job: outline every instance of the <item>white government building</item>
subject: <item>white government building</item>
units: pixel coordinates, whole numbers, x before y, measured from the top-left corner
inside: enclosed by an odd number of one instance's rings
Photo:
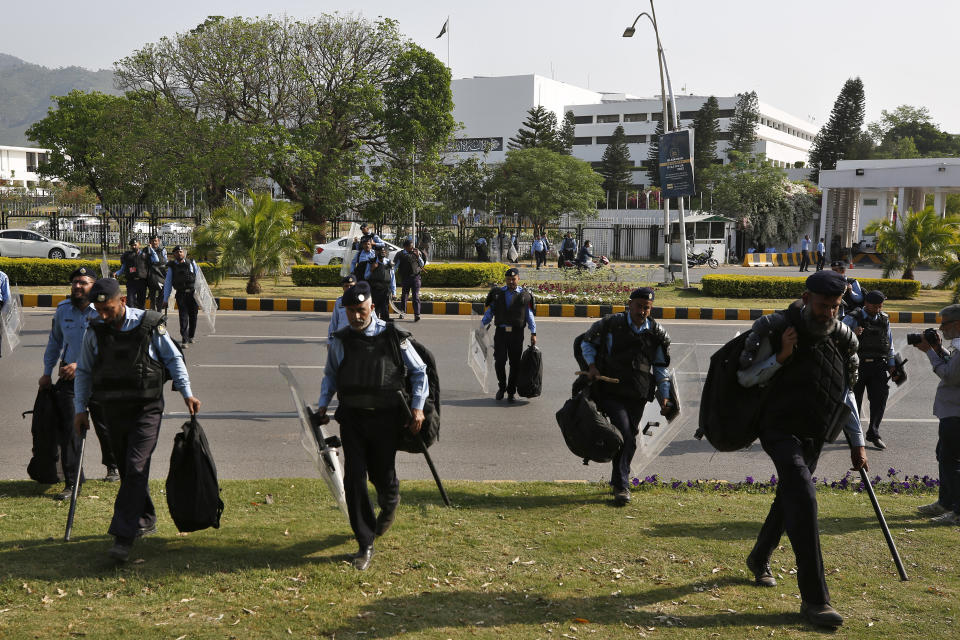
[[[43,149],[13,146],[6,146],[0,145],[0,191],[13,188],[35,189],[40,179],[37,173],[37,167],[47,161],[47,150]]]
[[[647,181],[644,165],[647,159],[650,142],[662,113],[661,97],[641,98],[622,93],[609,93],[586,89],[533,74],[524,75],[454,79],[451,83],[454,103],[454,119],[463,125],[455,135],[457,140],[448,148],[448,162],[469,155],[480,155],[488,148],[487,161],[495,164],[504,160],[510,138],[515,136],[530,109],[539,105],[555,113],[560,124],[567,110],[574,112],[576,127],[573,155],[591,163],[598,163],[617,125],[623,125],[634,166],[634,184],[643,189]],[[819,129],[811,122],[760,101],[760,120],[754,152],[763,154],[777,166],[790,169],[798,162],[806,163],[811,145]],[[729,128],[738,96],[718,96],[721,132],[716,161],[725,162],[730,139]],[[688,126],[708,96],[678,95],[675,100],[682,127]],[[789,171],[793,179],[805,178],[810,170]]]

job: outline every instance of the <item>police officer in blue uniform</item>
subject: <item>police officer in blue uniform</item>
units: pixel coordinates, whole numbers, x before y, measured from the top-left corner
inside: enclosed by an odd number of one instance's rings
[[[140,249],[140,244],[138,240],[132,238],[129,242],[130,248],[121,255],[121,266],[114,274],[114,279],[124,275],[126,279],[127,292],[126,297],[131,307],[144,309],[147,284],[147,274],[149,266],[146,256]]]
[[[881,450],[887,447],[880,437],[879,428],[884,412],[889,393],[888,382],[896,370],[895,354],[889,316],[881,310],[885,297],[881,291],[875,290],[864,295],[864,306],[844,316],[843,322],[852,329],[858,337],[859,347],[858,353],[860,364],[858,380],[854,388],[858,409],[862,406],[865,389],[868,395],[870,410],[870,420],[865,439]]]
[[[841,299],[841,305],[839,309],[837,319],[842,320],[845,315],[852,312],[864,304],[864,296],[860,283],[854,278],[850,278],[846,276],[846,263],[842,260],[834,260],[831,264],[831,270],[843,276],[846,287]]]
[[[8,276],[2,271],[0,271],[0,310],[4,306],[11,297],[11,293]],[[2,355],[2,345],[0,345],[0,355]],[[2,333],[0,333],[0,337],[2,337]]]
[[[515,402],[517,370],[522,356],[524,339],[524,327],[528,327],[531,335],[531,345],[536,345],[537,339],[533,296],[519,285],[519,271],[515,267],[505,271],[505,286],[492,288],[486,299],[486,310],[482,320],[483,326],[488,326],[492,321],[496,327],[494,337],[494,355],[495,369],[498,381],[497,401],[502,400],[506,392],[509,403]],[[510,368],[509,379],[506,372],[506,365],[509,360]]]
[[[349,325],[347,318],[346,311],[342,301],[344,296],[340,296],[335,301],[334,307],[328,329],[328,343],[331,336],[339,330]],[[341,279],[341,284],[344,294],[354,285],[357,284],[357,279],[353,274],[349,274]]]
[[[364,276],[371,288],[373,303],[377,316],[383,321],[389,321],[390,299],[395,296],[396,288],[396,280],[393,263],[386,257],[386,250],[384,246],[374,246],[374,259],[368,261]]]
[[[142,252],[146,255],[148,263],[147,284],[147,299],[150,303],[150,308],[158,311],[162,302],[162,294],[165,278],[165,267],[168,261],[166,248],[161,245],[161,237],[157,234],[150,235],[149,246],[143,248]]]
[[[197,266],[194,260],[186,258],[186,250],[178,245],[173,250],[174,259],[167,264],[167,272],[163,290],[163,299],[162,308],[167,310],[170,293],[172,289],[176,289],[175,299],[177,303],[181,344],[185,348],[187,344],[194,342],[197,325],[199,307],[194,294],[197,271]]]
[[[405,426],[414,434],[419,432],[424,419],[423,408],[429,392],[425,365],[408,339],[410,334],[376,317],[373,312],[370,286],[361,281],[343,294],[342,299],[350,326],[337,331],[330,340],[319,400],[318,414],[322,423],[327,423],[326,409],[336,392],[339,402],[335,417],[339,423],[344,455],[344,486],[350,523],[359,545],[359,551],[351,557],[354,568],[366,571],[372,559],[375,538],[384,534],[394,521],[400,498],[395,463],[401,428]],[[375,517],[367,486],[367,477],[375,486],[380,513]],[[410,377],[412,398],[405,397],[406,375]],[[409,402],[409,412],[400,404]],[[411,417],[408,422],[403,416],[409,413]]]
[[[110,557],[121,562],[126,561],[136,538],[156,533],[156,516],[148,485],[151,456],[156,447],[164,405],[163,392],[166,370],[183,398],[189,414],[196,414],[201,403],[193,394],[182,355],[166,331],[162,315],[154,311],[144,311],[127,306],[116,279],[102,278],[93,285],[89,294],[98,315],[90,324],[84,335],[76,371],[74,409],[74,427],[81,436],[88,428],[88,408],[92,400],[100,404],[121,478],[109,532],[116,541],[108,553]]]
[[[373,236],[366,236],[361,238],[360,243],[360,249],[354,257],[351,263],[351,272],[357,277],[358,281],[364,280],[368,262],[377,258],[374,252]]]
[[[738,380],[744,387],[763,386],[770,401],[765,403],[760,416],[760,443],[775,465],[778,479],[776,496],[746,563],[758,586],[772,587],[777,585],[768,563],[785,530],[795,554],[802,615],[815,626],[838,627],[844,619],[832,606],[824,575],[817,519],[816,490],[812,479],[824,442],[833,438],[842,426],[849,439],[854,470],[867,469],[866,453],[852,389],[856,382],[858,369],[857,338],[846,324],[837,321],[837,315],[847,284],[843,276],[833,271],[819,271],[808,277],[802,300],[783,311],[761,317],[754,323],[741,355]]]
[[[61,465],[66,485],[64,490],[53,497],[58,500],[70,500],[80,465],[81,439],[73,427],[75,374],[83,336],[89,322],[98,316],[90,303],[89,294],[96,280],[96,272],[86,267],[80,267],[71,274],[71,292],[69,298],[59,303],[54,315],[43,358],[43,373],[38,382],[40,387],[45,388],[53,386],[62,420],[58,432],[58,443]],[[100,419],[99,408],[93,405],[93,420],[96,434],[100,444],[102,462],[107,468],[106,482],[120,481],[117,466],[112,453],[106,428]],[[54,367],[58,367],[58,380],[55,386],[52,380]],[[81,473],[81,486],[84,479]]]
[[[625,312],[609,315],[593,324],[586,334],[581,344],[581,353],[588,366],[589,380],[596,381],[599,376],[618,379],[617,383],[597,382],[595,397],[599,408],[623,436],[623,446],[613,460],[610,483],[616,506],[625,506],[631,499],[629,484],[632,459],[636,450],[636,439],[645,405],[659,395],[662,414],[669,414],[671,390],[668,372],[670,337],[664,328],[651,317],[655,292],[647,286],[632,291]]]

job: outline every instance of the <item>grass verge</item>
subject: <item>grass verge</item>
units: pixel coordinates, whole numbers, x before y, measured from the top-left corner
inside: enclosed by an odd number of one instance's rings
[[[780,585],[772,590],[753,587],[743,565],[773,495],[748,491],[676,491],[665,488],[641,489],[625,509],[611,508],[606,488],[596,484],[508,483],[448,483],[454,508],[444,508],[432,483],[404,481],[399,515],[393,528],[379,541],[371,570],[358,574],[345,560],[355,549],[349,526],[317,479],[224,481],[225,512],[221,529],[178,536],[166,513],[160,482],[154,482],[153,493],[161,518],[159,535],[137,542],[129,564],[119,567],[106,558],[108,524],[117,487],[93,481],[84,486],[71,544],[61,542],[67,506],[48,499],[51,491],[29,482],[0,482],[0,638],[94,637],[99,638],[419,638],[808,638],[822,635],[800,619],[793,554],[786,538],[771,560]],[[846,638],[956,638],[960,564],[954,552],[958,529],[930,524],[914,514],[916,506],[930,500],[931,493],[881,495],[881,502],[912,580],[900,583],[866,495],[822,488],[818,491],[823,551],[833,603],[847,618],[840,634]]]

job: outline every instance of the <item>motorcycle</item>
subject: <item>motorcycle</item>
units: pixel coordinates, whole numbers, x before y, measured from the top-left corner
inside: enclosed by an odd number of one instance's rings
[[[696,254],[690,252],[687,256],[688,267],[691,268],[706,264],[711,268],[715,269],[719,267],[719,261],[715,258],[713,258],[714,248],[710,247],[707,252],[703,252]]]
[[[596,261],[589,260],[584,263],[579,263],[570,259],[564,259],[564,267],[569,268],[586,269],[592,272],[593,271],[601,268],[610,264],[609,260],[606,256],[602,255],[597,258]]]

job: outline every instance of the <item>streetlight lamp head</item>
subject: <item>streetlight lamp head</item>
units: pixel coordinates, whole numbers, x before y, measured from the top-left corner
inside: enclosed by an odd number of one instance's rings
[[[627,38],[633,37],[635,33],[635,27],[632,26],[625,29],[622,37]]]

